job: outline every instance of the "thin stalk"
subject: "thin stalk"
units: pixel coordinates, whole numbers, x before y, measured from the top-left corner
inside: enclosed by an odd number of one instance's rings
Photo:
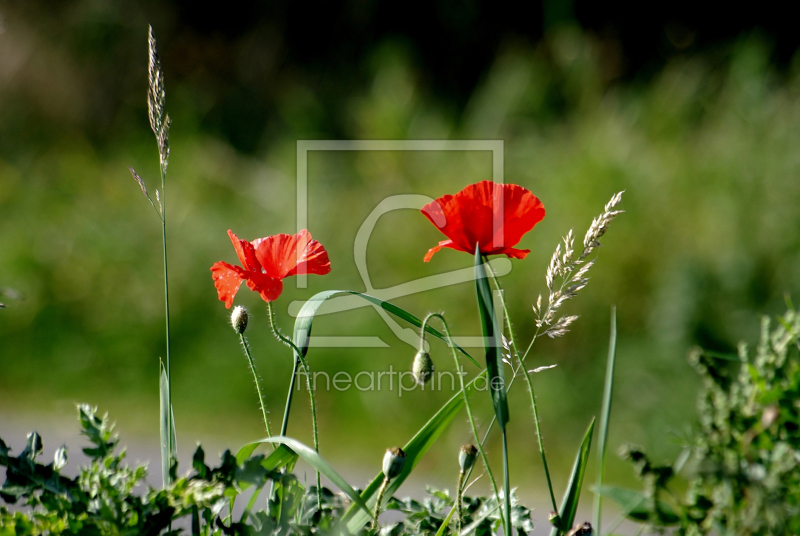
[[[388,478],[384,478],[384,480],[381,485],[379,489],[378,495],[372,522],[372,527],[375,531],[379,526],[378,521],[379,516],[381,512],[381,504],[383,500],[386,490],[390,482]]]
[[[594,506],[593,527],[597,534],[601,534],[600,521],[601,523],[601,514],[602,496],[599,490],[602,488],[609,420],[610,416],[612,394],[615,365],[616,343],[616,308],[612,306],[611,313],[609,346],[605,382],[602,405],[600,427],[600,442],[598,450],[598,462],[596,490],[594,502]]]
[[[296,380],[297,373],[300,363],[299,359],[295,359],[291,379],[284,412],[280,435],[285,437],[287,431],[289,416]]]
[[[163,164],[160,168],[161,183],[162,187],[161,192],[161,212],[160,217],[162,224],[162,242],[164,275],[166,332],[166,362],[168,393],[168,408],[170,417],[168,420],[168,450],[170,454],[170,467],[175,461],[173,455],[175,448],[172,440],[175,433],[173,429],[173,421],[171,379],[170,340],[170,322],[169,303],[168,280],[167,246],[166,229],[166,220],[165,211],[166,207],[165,184],[165,178],[166,174]],[[168,474],[167,478],[171,483],[171,478]]]
[[[527,385],[535,423],[539,450],[542,460],[550,497],[554,511],[558,510],[545,453],[540,426],[540,421],[533,384],[529,374],[523,363],[524,357],[520,357],[514,336],[508,311],[502,288],[493,270],[488,263],[488,259],[484,258],[485,262],[489,267],[489,272],[496,287],[499,292],[500,298],[509,335],[509,339],[513,352],[519,363],[517,370],[522,369]],[[526,352],[526,356],[532,345],[538,335],[538,328],[537,332],[528,348]],[[516,370],[513,377],[516,378]]]
[[[459,474],[457,493],[456,505],[457,511],[457,532],[460,533],[462,528],[463,520],[463,508],[462,504],[463,496],[463,491],[466,473],[464,471],[460,471]]]
[[[510,501],[511,499],[510,494],[509,471],[508,456],[507,435],[504,428],[502,436],[503,446],[504,487],[504,502],[505,518],[507,522],[505,526],[505,532],[506,536],[511,536],[511,520]]]
[[[318,453],[319,451],[318,428],[315,397],[311,381],[310,370],[302,353],[293,342],[282,334],[275,323],[274,314],[271,302],[267,302],[269,319],[273,334],[279,341],[293,349],[295,360],[284,416],[284,420],[282,424],[282,435],[285,436],[286,427],[288,426],[288,417],[291,405],[297,373],[298,361],[302,365],[309,394],[311,409],[314,449]],[[322,497],[320,472],[315,470],[316,475],[317,493],[317,504],[319,509],[321,509]]]
[[[261,387],[261,382],[254,361],[252,357],[246,340],[243,334],[239,334],[241,343],[250,366],[253,373],[260,404],[268,438],[272,436],[266,410],[266,404],[265,404]]]
[[[496,481],[493,474],[483,447],[486,437],[484,437],[484,441],[480,441],[476,424],[465,388],[463,372],[449,329],[447,322],[441,314],[435,313],[429,313],[423,321],[422,330],[423,335],[427,324],[431,318],[437,318],[442,322],[448,345],[451,349],[460,383],[461,390],[471,429],[484,465],[489,476],[494,494],[499,500],[499,494]],[[502,523],[506,524],[505,518]]]

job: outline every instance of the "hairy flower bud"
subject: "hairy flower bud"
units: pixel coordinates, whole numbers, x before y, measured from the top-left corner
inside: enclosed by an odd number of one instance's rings
[[[430,379],[435,369],[429,354],[421,349],[416,355],[413,364],[412,373],[416,382],[421,386],[427,383]]]
[[[477,458],[478,450],[473,444],[468,444],[460,447],[459,458],[459,465],[462,473],[467,473],[474,465]]]
[[[405,463],[406,455],[404,451],[398,447],[387,449],[383,461],[383,465],[382,469],[386,479],[390,480],[397,477],[401,472]]]
[[[243,334],[246,329],[248,324],[249,314],[246,308],[240,306],[236,306],[232,311],[230,320],[232,326],[236,333],[240,335]]]

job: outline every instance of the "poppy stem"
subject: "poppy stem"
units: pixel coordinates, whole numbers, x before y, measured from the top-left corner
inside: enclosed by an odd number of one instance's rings
[[[239,334],[241,343],[253,374],[261,408],[266,430],[268,437],[272,437],[265,404],[262,392],[260,376],[259,376],[246,339],[243,334]],[[273,451],[276,447],[273,443]]]
[[[483,463],[489,476],[494,495],[499,499],[497,484],[488,461],[483,445],[486,439],[482,442],[479,438],[477,427],[465,388],[464,373],[455,348],[448,325],[443,315],[436,313],[429,313],[423,322],[423,332],[430,319],[436,318],[441,321],[447,339],[447,343],[451,350],[455,364],[458,376],[466,410],[475,441]]]
[[[285,345],[293,349],[294,355],[294,363],[281,431],[281,435],[285,436],[288,425],[288,421],[298,369],[298,364],[302,365],[310,400],[312,423],[314,449],[318,454],[319,451],[318,428],[315,395],[312,387],[310,371],[303,354],[292,341],[281,333],[276,324],[273,310],[271,302],[267,302],[268,314],[272,331],[276,338]],[[318,509],[321,509],[322,498],[321,485],[321,479],[319,471],[316,471],[317,503]]]
[[[519,364],[518,368],[514,372],[514,376],[508,387],[509,390],[520,368],[524,373],[527,385],[535,423],[539,450],[541,456],[553,510],[557,512],[558,510],[545,453],[542,436],[540,428],[540,421],[533,384],[528,371],[524,366],[524,360],[530,350],[533,343],[538,335],[538,329],[524,356],[520,357],[514,337],[510,319],[502,288],[493,270],[489,264],[487,259],[484,255],[484,260],[496,288],[498,290],[509,335],[510,344],[514,355],[517,359]]]

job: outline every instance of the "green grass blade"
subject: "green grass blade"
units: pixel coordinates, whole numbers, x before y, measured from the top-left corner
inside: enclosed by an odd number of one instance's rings
[[[422,321],[412,314],[399,307],[381,299],[355,291],[343,290],[322,291],[310,298],[302,307],[295,322],[293,340],[295,345],[302,351],[305,357],[308,350],[309,341],[312,325],[317,311],[326,300],[338,294],[352,294],[378,306],[395,316],[417,327],[422,327]],[[426,326],[426,332],[447,343],[446,337],[442,333],[430,326]],[[476,366],[481,367],[461,346],[455,345],[456,349],[472,361]]]
[[[261,465],[268,470],[272,471],[292,464],[296,461],[298,454],[288,447],[284,445],[281,445],[262,461]],[[236,455],[236,461],[239,466],[249,459],[255,450],[265,442],[257,441],[246,445],[239,450]]]
[[[503,443],[504,501],[504,513],[503,518],[505,536],[511,536],[510,491],[507,440],[507,433],[506,426],[509,420],[509,415],[502,357],[502,353],[499,349],[502,332],[498,323],[493,304],[492,296],[484,261],[476,245],[475,258],[475,279],[478,308],[484,339],[484,344],[489,387],[497,422],[500,425]]]
[[[450,520],[457,509],[457,506],[454,504],[450,511],[439,528],[435,535],[436,536],[443,536],[447,530]]]
[[[389,498],[406,479],[429,449],[462,409],[464,402],[464,398],[460,390],[446,403],[439,410],[416,434],[403,448],[406,455],[406,461],[401,474],[390,482],[385,495]],[[372,518],[370,514],[358,509],[353,504],[342,519],[349,533],[354,535],[363,528]],[[377,500],[377,492],[383,480],[383,473],[379,471],[375,477],[361,494],[361,498],[372,508]],[[471,396],[477,389],[477,381],[486,378],[485,370],[465,386],[466,395]]]
[[[483,260],[476,247],[475,260],[475,278],[478,306],[482,329],[485,341],[486,368],[488,372],[489,387],[498,424],[504,429],[509,419],[502,359],[502,355],[499,349],[502,332],[499,328],[494,309],[491,292]]]
[[[316,470],[323,475],[327,477],[330,481],[351,498],[354,503],[365,511],[368,516],[371,516],[370,509],[362,498],[333,468],[329,463],[325,460],[312,448],[293,438],[279,436],[277,437],[266,438],[250,444],[240,449],[240,453],[254,444],[257,445],[263,443],[274,443],[284,445],[288,447],[307,462]],[[278,452],[276,450],[273,455]]]
[[[602,485],[607,441],[608,427],[610,415],[615,367],[616,345],[617,334],[616,319],[616,308],[612,307],[611,311],[610,328],[610,334],[606,373],[602,404],[600,427],[599,433],[600,433],[597,464],[597,480],[596,485],[597,489],[601,489]],[[600,526],[601,516],[602,497],[599,493],[595,495],[593,514],[593,524],[594,530],[597,534],[601,534],[601,530]]]
[[[165,488],[170,484],[170,471],[172,460],[177,459],[176,436],[174,422],[174,417],[170,403],[170,388],[168,375],[164,363],[160,359],[160,438],[162,469],[162,483]]]
[[[576,456],[572,471],[565,494],[562,500],[561,509],[559,512],[560,520],[560,526],[552,528],[551,536],[557,536],[560,532],[565,533],[569,531],[573,524],[576,513],[586,467],[589,455],[595,420],[593,418],[585,434],[584,438]]]

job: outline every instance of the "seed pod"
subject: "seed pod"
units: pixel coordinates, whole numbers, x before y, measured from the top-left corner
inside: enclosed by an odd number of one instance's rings
[[[412,373],[417,384],[421,386],[427,383],[430,379],[435,369],[429,354],[421,349],[416,355],[413,364]]]
[[[240,306],[236,306],[232,311],[230,320],[232,326],[236,333],[240,335],[243,334],[247,327],[249,318],[249,314],[246,308]]]
[[[468,444],[461,447],[459,454],[459,462],[461,473],[467,473],[474,465],[477,458],[478,450],[473,444]]]
[[[383,470],[386,480],[390,480],[397,477],[401,472],[404,466],[406,458],[406,455],[404,451],[398,447],[387,449],[383,461]]]

